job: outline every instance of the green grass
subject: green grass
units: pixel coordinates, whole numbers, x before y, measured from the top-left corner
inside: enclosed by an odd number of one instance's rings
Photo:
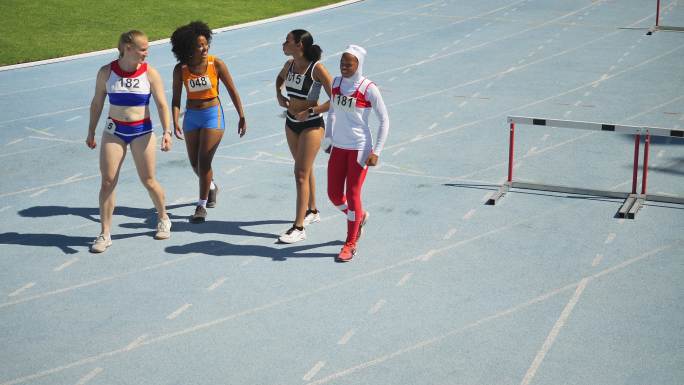
[[[116,47],[120,33],[133,29],[143,30],[151,41],[169,37],[175,28],[194,20],[203,20],[213,29],[276,16],[338,2],[339,0],[182,0],[163,1],[103,0],[98,1],[78,0],[0,0],[0,66],[71,55]]]

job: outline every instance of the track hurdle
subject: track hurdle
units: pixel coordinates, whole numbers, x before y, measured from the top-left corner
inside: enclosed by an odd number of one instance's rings
[[[658,31],[684,32],[684,27],[672,26],[665,26],[660,24],[660,20],[661,0],[656,0],[656,13],[655,26],[654,26],[648,30],[647,35],[652,35],[653,32]]]
[[[677,138],[684,138],[684,129],[651,128],[636,126],[565,120],[515,116],[509,116],[507,120],[509,125],[509,141],[508,174],[507,181],[486,201],[486,205],[495,205],[512,188],[526,189],[557,192],[572,194],[609,197],[626,199],[616,215],[621,218],[633,219],[646,200],[679,204],[684,204],[684,197],[667,196],[647,194],[648,166],[651,136],[663,136]],[[590,130],[621,133],[634,135],[635,141],[631,192],[621,192],[565,186],[520,182],[513,181],[514,148],[516,124]],[[644,151],[641,181],[641,191],[637,192],[639,172],[640,144],[642,135],[644,139]]]

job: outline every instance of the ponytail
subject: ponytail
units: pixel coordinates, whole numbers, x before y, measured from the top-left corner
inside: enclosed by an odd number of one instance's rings
[[[301,43],[303,47],[303,51],[304,55],[309,61],[313,62],[320,61],[322,50],[319,45],[313,44],[313,37],[307,30],[297,29],[290,32],[294,39],[295,43]]]

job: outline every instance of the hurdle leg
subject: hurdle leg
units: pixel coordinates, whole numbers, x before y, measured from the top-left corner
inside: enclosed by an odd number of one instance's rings
[[[629,213],[632,208],[637,200],[637,193],[638,171],[639,160],[640,142],[640,134],[635,134],[634,160],[633,162],[632,188],[631,193],[620,208],[617,215],[620,218],[630,218]]]
[[[512,184],[513,172],[514,146],[515,123],[511,122],[509,130],[509,148],[508,171],[507,182],[500,186],[497,192],[492,195],[485,203],[487,205],[495,205],[497,201],[503,197],[510,189]]]
[[[645,138],[644,145],[644,161],[643,166],[642,179],[641,194],[637,196],[636,200],[628,212],[627,217],[631,219],[635,218],[637,212],[642,208],[644,204],[646,199],[647,187],[648,165],[650,149],[650,133],[647,131]]]

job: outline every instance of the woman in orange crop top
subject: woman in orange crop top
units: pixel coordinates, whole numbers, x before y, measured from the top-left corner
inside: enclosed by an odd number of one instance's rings
[[[193,223],[200,223],[205,221],[207,215],[206,207],[215,207],[218,188],[213,181],[212,160],[223,136],[225,126],[223,109],[219,97],[219,80],[224,84],[236,109],[239,119],[237,132],[241,138],[246,133],[246,125],[240,97],[225,63],[221,59],[207,54],[212,37],[212,32],[204,22],[196,21],[176,29],[171,38],[172,50],[179,63],[174,67],[173,78],[172,117],[176,136],[181,140],[184,136],[191,166],[199,178],[199,199],[195,212],[189,220]],[[182,129],[179,123],[181,94],[184,87],[187,94],[186,109]]]

